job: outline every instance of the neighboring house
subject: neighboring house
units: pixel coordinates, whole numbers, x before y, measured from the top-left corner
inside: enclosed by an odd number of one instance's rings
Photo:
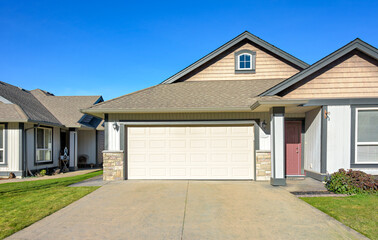
[[[332,173],[341,168],[361,170],[378,175],[378,50],[359,39],[355,40],[310,66],[302,61],[249,33],[245,32],[158,85],[110,100],[82,111],[105,119],[104,179],[108,180],[121,179],[231,179],[270,180],[272,185],[284,185],[287,176],[296,177],[308,176],[322,180],[327,173]]]
[[[17,177],[28,176],[30,172],[34,172],[43,169],[48,169],[55,168],[60,166],[60,157],[63,153],[65,147],[68,147],[70,160],[69,165],[70,169],[78,169],[79,159],[87,159],[81,166],[100,165],[102,162],[102,157],[97,153],[103,151],[103,144],[104,132],[101,123],[101,119],[81,113],[80,109],[89,107],[95,104],[103,101],[102,96],[55,96],[52,94],[38,89],[29,91],[0,81],[0,177],[8,176],[12,171]]]

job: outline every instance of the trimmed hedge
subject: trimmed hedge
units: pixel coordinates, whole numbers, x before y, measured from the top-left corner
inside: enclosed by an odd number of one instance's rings
[[[347,171],[343,169],[339,169],[339,171],[334,173],[330,176],[329,180],[326,179],[326,188],[330,191],[335,193],[346,194],[372,193],[377,193],[378,187],[378,181],[374,179],[374,177],[361,171],[353,170],[351,169]]]

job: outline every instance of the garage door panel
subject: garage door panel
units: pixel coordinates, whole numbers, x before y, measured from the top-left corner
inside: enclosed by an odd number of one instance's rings
[[[253,179],[253,150],[253,127],[244,127],[218,126],[216,127],[128,127],[127,138],[128,178],[131,179]]]

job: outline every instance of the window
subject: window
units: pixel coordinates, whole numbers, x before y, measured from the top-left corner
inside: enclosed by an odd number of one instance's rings
[[[242,54],[240,55],[239,56],[239,62],[238,67],[239,65],[239,70],[243,70],[244,69],[248,70],[252,69],[252,64],[251,59],[252,61],[252,56],[249,54]]]
[[[370,108],[369,109],[365,108],[366,109],[356,109],[356,142],[355,163],[378,163],[378,109],[374,109]]]
[[[36,162],[47,162],[52,161],[52,129],[48,128],[37,128],[36,131]]]
[[[5,164],[5,130],[4,132],[5,127],[4,125],[0,125],[0,164]]]
[[[256,52],[249,50],[241,50],[235,53],[235,73],[255,73],[255,72]]]

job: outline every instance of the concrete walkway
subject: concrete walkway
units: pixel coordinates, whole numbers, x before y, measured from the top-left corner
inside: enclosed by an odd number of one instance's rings
[[[76,176],[93,172],[98,171],[103,169],[100,168],[96,168],[92,169],[86,169],[68,172],[50,176],[36,177],[30,177],[26,178],[18,179],[17,178],[13,179],[0,180],[0,184],[8,183],[12,182],[16,182],[35,181],[40,180],[55,179],[59,178]]]
[[[317,239],[364,239],[364,237],[302,201],[281,187],[272,187],[267,183],[243,181],[129,181],[110,183],[72,204],[19,232],[13,235],[9,239],[149,239],[182,239],[186,240],[199,239]]]

